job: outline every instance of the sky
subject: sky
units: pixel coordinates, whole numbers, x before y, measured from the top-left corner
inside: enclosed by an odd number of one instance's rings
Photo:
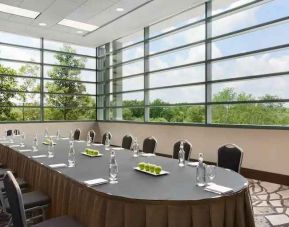
[[[258,54],[221,61],[212,62],[212,79],[222,79],[285,71],[289,71],[289,59],[288,48],[276,51]],[[289,21],[284,22],[236,36],[218,40],[212,43],[212,57],[215,58],[289,43]],[[289,0],[273,0],[255,7],[231,15],[214,21],[212,25],[212,35],[216,36],[280,18],[289,16]],[[276,95],[282,98],[288,98],[289,82],[289,75],[272,78],[214,84],[212,88],[213,95],[225,88],[232,88],[239,92],[244,92],[252,94],[257,98],[266,94]],[[205,77],[204,65],[196,65],[196,66],[150,74],[149,81],[151,87],[177,85],[204,81]],[[155,70],[205,60],[204,44],[199,45],[149,58],[150,70]],[[195,27],[181,30],[180,32],[150,41],[150,54],[198,41],[204,39],[205,28],[202,24]],[[186,87],[150,91],[150,101],[160,98],[170,103],[187,102],[204,102],[204,86]],[[151,26],[150,31],[151,37],[156,35],[196,21],[203,18],[204,7],[200,6],[161,23]],[[39,62],[41,57],[39,51],[15,48],[6,46],[0,46],[0,58],[18,59]],[[1,32],[0,42],[9,42],[17,44],[23,44],[35,47],[40,47],[39,39],[32,38]],[[245,4],[253,0],[214,0],[213,5],[213,14]],[[139,60],[113,70],[120,70],[123,77],[144,72],[144,60]],[[143,44],[126,49],[120,53],[122,61],[126,61],[144,56]],[[124,91],[143,89],[143,75],[139,77],[124,79],[120,88]],[[143,40],[143,30],[130,36],[118,40],[124,46]],[[95,49],[73,45],[79,54],[95,55]],[[143,100],[143,92],[123,94],[123,100],[129,100],[134,99]],[[81,75],[82,80],[94,81],[95,77],[94,72],[82,70]],[[58,50],[62,44],[57,42],[47,40],[44,44],[44,48]],[[56,63],[52,53],[45,51],[45,63]],[[22,64],[0,61],[0,63],[18,69]],[[95,68],[95,59],[88,59],[86,64],[87,68]],[[95,86],[87,84],[87,91],[91,93],[95,92]],[[52,67],[45,66],[43,75],[47,76],[47,72]],[[119,81],[111,86],[119,86]]]

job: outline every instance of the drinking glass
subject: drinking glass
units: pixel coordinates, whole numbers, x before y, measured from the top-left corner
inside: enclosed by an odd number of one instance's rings
[[[25,145],[24,146],[25,134],[23,133],[22,132],[21,137],[20,147],[24,147]]]
[[[91,146],[92,140],[92,139],[89,133],[87,135],[87,146]]]
[[[72,140],[70,143],[70,146],[68,154],[68,167],[75,167],[75,155],[74,144]]]
[[[139,147],[138,143],[135,143],[133,149],[133,157],[138,157],[139,155]]]
[[[59,140],[60,138],[60,130],[58,128],[56,135],[56,139]]]
[[[206,171],[208,180],[210,183],[213,182],[214,179],[216,175],[216,166],[214,165],[207,165],[206,167]]]
[[[48,147],[48,158],[53,158],[55,154],[55,149],[54,144],[52,138],[50,138],[50,141]]]
[[[32,149],[33,147],[32,151],[34,152],[37,152],[38,150],[38,140],[37,135],[35,135],[33,141],[33,146]]]

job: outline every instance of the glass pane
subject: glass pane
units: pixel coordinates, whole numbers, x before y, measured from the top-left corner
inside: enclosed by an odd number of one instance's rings
[[[14,34],[10,33],[5,33],[7,32],[0,31],[0,42],[5,43],[20,45],[32,47],[40,48],[40,40],[39,38],[35,38],[24,36]]]
[[[158,38],[154,40],[151,40],[149,44],[150,51],[148,52],[151,54],[167,50],[184,45],[195,42],[200,41],[205,39],[205,25],[203,24],[198,26],[190,28],[187,28],[174,33],[172,33],[164,37]]]
[[[144,104],[143,99],[144,101],[144,93],[142,92],[131,92],[129,93],[113,94],[109,96],[109,106],[143,106]]]
[[[116,53],[111,56],[112,61],[111,59],[110,65],[118,64],[123,62],[131,60],[145,56],[144,55],[144,44],[140,44],[140,45],[133,46],[116,52]]]
[[[118,78],[127,76],[137,74],[143,73],[144,71],[144,60],[138,60],[140,61],[135,61],[131,63],[125,64],[117,67],[113,67],[113,71],[110,73],[114,73],[111,76],[111,78]]]
[[[110,108],[109,111],[109,120],[116,120],[123,121],[121,120],[130,121],[144,121],[144,108]]]
[[[262,4],[252,8],[223,17],[212,22],[212,36],[216,36],[248,27],[267,22],[284,17],[287,17],[289,14],[289,5],[287,1],[281,0],[275,0],[271,1],[267,1]],[[275,38],[275,36],[270,36],[270,38]],[[217,1],[212,1],[215,2]]]
[[[157,90],[153,90],[149,91],[149,96],[150,104],[153,105],[179,104],[205,102],[205,86],[203,85],[199,85],[197,86],[189,86],[183,87],[169,88]]]
[[[104,120],[104,109],[97,109],[97,120]]]
[[[59,95],[51,94],[47,94],[45,95],[44,96],[44,104],[45,106],[54,107],[76,107],[74,108],[81,107],[96,107],[96,97],[91,96],[87,96],[67,95]]]
[[[12,47],[10,46],[0,45],[0,50],[1,48],[0,54],[0,58],[3,58],[12,60],[27,61],[36,62],[40,62],[40,51],[36,50],[29,49],[25,48]]]
[[[237,81],[233,82],[221,83],[211,84],[212,88],[213,102],[238,101],[262,100],[289,99],[288,89],[289,91],[289,76],[281,76],[279,77],[273,77],[256,79]]]
[[[54,66],[44,66],[44,76],[45,78],[62,79],[75,80],[80,81],[95,82],[96,80],[96,73],[95,71],[85,70],[75,69],[66,67]]]
[[[2,90],[11,91],[21,91],[36,92],[40,92],[40,81],[39,79],[29,78],[20,78],[5,76],[1,76],[0,81],[0,89]]]
[[[197,66],[182,68],[177,69],[168,71],[163,71],[149,74],[149,80],[150,88],[168,86],[184,84],[199,82],[201,82],[205,81],[205,65],[197,65]]]
[[[248,76],[261,74],[276,73],[280,72],[289,71],[289,66],[288,62],[289,52],[287,48],[282,50],[278,50],[267,53],[263,53],[237,58],[221,61],[217,61],[212,63],[212,79],[214,80],[232,78]]]
[[[99,83],[101,84],[97,84],[97,94],[99,95],[100,94],[104,94],[105,90],[105,83]]]
[[[152,57],[149,59],[150,71],[163,69],[176,66],[192,63],[205,60],[205,47],[204,45],[200,45],[194,47],[183,49],[177,51],[171,52],[157,56]]]
[[[196,8],[194,8],[165,20],[151,26],[150,27],[150,37],[153,37],[160,34],[176,29],[191,23],[204,19],[205,15],[205,8],[204,4]]]
[[[254,0],[215,0],[213,1],[212,2],[212,15],[215,15],[229,10],[232,9],[236,8],[250,2],[256,1]]]
[[[23,76],[40,77],[40,65],[36,64],[21,63],[6,61],[2,61],[1,59],[0,64],[0,74],[17,75]]]
[[[242,35],[234,36],[229,38],[223,39],[213,42],[212,58],[216,58],[235,54],[248,52],[253,51],[260,49],[272,47],[280,45],[288,44],[289,36],[289,23],[288,22],[279,24],[265,28],[250,32]]]
[[[144,31],[142,30],[140,31],[135,33],[128,36],[126,36],[117,40],[113,41],[113,48],[114,50],[122,48],[126,46],[131,45],[138,42],[143,41],[144,37]]]
[[[104,107],[105,98],[104,94],[103,96],[97,96],[97,108],[102,107]]]
[[[0,107],[0,121],[4,122],[7,121],[39,121],[40,119],[40,108],[32,108],[14,107],[5,107],[7,108]]]
[[[94,58],[86,57],[82,57],[74,55],[70,53],[60,53],[48,52],[44,52],[44,63],[48,64],[52,64],[66,66],[82,68],[95,69],[96,67],[96,59]]]
[[[40,94],[33,93],[15,92],[10,92],[0,91],[0,106],[6,107],[17,106],[39,106],[40,104]]]
[[[96,118],[96,111],[95,109],[75,108],[71,109],[53,108],[45,108],[44,111],[45,120],[47,121],[56,120],[54,121],[63,120],[95,120]]]
[[[211,106],[212,112],[212,123],[217,124],[227,124],[250,125],[256,125],[279,126],[289,126],[289,103],[257,103],[255,104],[241,104],[227,105],[229,104],[223,105],[215,105]]]
[[[90,56],[94,56],[96,55],[96,51],[95,48],[88,47],[75,45],[73,44],[64,43],[55,41],[48,40],[44,40],[44,49],[54,50],[59,51],[63,51],[67,52],[67,51],[64,47],[66,46],[71,48],[72,49],[74,53],[86,55]]]
[[[191,123],[204,123],[205,121],[205,107],[201,105],[198,105],[194,106],[179,106],[159,107],[150,107],[150,121],[155,122],[173,122],[178,123],[176,122],[186,123],[184,122]]]
[[[126,91],[143,89],[144,87],[144,80],[143,76],[138,76],[140,77],[134,77],[117,80],[111,81],[110,84],[110,91],[113,92],[117,92]]]
[[[44,83],[44,92],[55,93],[74,94],[87,94],[96,95],[96,88],[95,84],[91,84],[75,81],[52,80],[45,80]]]

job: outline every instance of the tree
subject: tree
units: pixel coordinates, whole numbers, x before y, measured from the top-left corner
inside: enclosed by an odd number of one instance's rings
[[[0,101],[1,105],[0,110],[0,121],[11,120],[15,120],[16,118],[15,114],[12,112],[12,108],[13,104],[12,99],[16,97],[14,92],[5,92],[7,91],[16,90],[17,83],[14,77],[4,76],[7,75],[17,75],[17,73],[15,70],[8,67],[4,67],[4,66],[0,64],[0,72],[1,76],[0,83]]]
[[[86,60],[84,57],[78,58],[74,55],[75,51],[71,46],[64,45],[60,52],[55,54],[54,56],[57,61],[57,64],[67,66],[65,67],[57,66],[53,66],[51,70],[47,72],[50,78],[54,79],[54,81],[48,82],[46,85],[47,91],[50,93],[62,93],[60,94],[48,94],[47,105],[55,107],[62,107],[57,109],[50,109],[46,111],[47,118],[57,120],[61,119],[66,120],[75,120],[80,119],[87,115],[91,115],[91,112],[86,110],[85,107],[90,106],[95,106],[94,102],[90,97],[86,96],[77,96],[74,94],[83,94],[86,92],[86,88],[80,80],[79,76],[81,72],[80,68],[84,68]],[[86,117],[91,118],[91,116]]]

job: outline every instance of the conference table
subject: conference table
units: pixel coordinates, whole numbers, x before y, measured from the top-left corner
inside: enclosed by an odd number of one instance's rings
[[[255,227],[247,180],[239,174],[232,171],[217,167],[214,182],[220,185],[232,188],[234,193],[221,195],[206,191],[201,187],[196,186],[196,167],[188,166],[180,169],[177,160],[159,156],[145,157],[133,157],[132,151],[116,148],[116,159],[118,163],[119,171],[117,184],[105,184],[93,186],[87,186],[84,181],[100,178],[109,179],[109,169],[110,151],[100,144],[94,144],[90,148],[99,150],[103,157],[88,157],[80,153],[87,147],[86,141],[75,141],[74,146],[76,153],[76,166],[71,168],[66,167],[60,168],[50,168],[51,164],[67,163],[69,146],[69,141],[65,138],[56,141],[54,158],[42,157],[36,157],[40,155],[47,155],[48,146],[39,142],[39,152],[31,152],[32,137],[26,139],[24,148],[17,146],[18,142],[16,138],[14,143],[9,143],[4,139],[0,141],[0,161],[16,173],[18,177],[24,178],[30,185],[32,190],[38,190],[48,195],[52,199],[48,211],[48,217],[55,217],[69,214],[85,226],[94,227],[205,227],[219,227],[223,226],[230,227]],[[170,174],[162,176],[152,176],[132,169],[140,162],[146,162],[160,165]]]

